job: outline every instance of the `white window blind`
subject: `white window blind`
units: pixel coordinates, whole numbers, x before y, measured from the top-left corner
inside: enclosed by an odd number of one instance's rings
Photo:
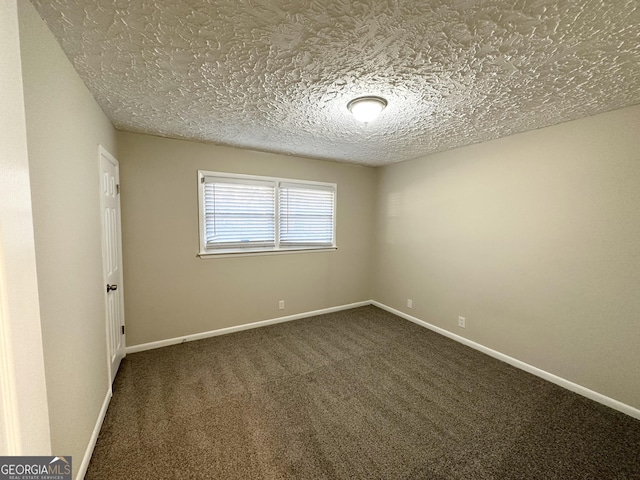
[[[272,182],[248,181],[240,181],[230,178],[205,177],[204,186],[204,230],[206,249],[246,248],[275,246],[275,195],[276,185]]]
[[[335,217],[336,185],[332,184],[243,175],[232,175],[221,173],[200,171],[199,205],[200,211],[200,255],[264,252],[309,249],[335,248]]]
[[[280,245],[308,245],[329,246],[333,245],[334,233],[334,193],[335,189],[329,186],[323,186],[287,183],[281,183],[279,187],[279,223]]]

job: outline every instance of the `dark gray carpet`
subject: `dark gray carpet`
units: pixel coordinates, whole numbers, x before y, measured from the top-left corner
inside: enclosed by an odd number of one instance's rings
[[[376,308],[365,307],[130,355],[124,360],[114,386],[113,397],[88,470],[87,479],[437,479],[640,479],[640,422]]]

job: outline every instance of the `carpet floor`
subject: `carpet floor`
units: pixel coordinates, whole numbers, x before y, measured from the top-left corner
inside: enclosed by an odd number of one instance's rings
[[[369,306],[129,355],[122,364],[114,385],[114,393],[87,474],[86,479],[561,479],[640,479],[640,422],[370,305]]]

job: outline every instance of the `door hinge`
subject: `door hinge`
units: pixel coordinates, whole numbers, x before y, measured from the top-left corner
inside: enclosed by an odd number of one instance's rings
[[[121,331],[124,336],[125,333],[125,328],[123,324],[121,327]]]
[[[116,184],[116,193],[119,194],[120,194],[120,185],[118,184]]]

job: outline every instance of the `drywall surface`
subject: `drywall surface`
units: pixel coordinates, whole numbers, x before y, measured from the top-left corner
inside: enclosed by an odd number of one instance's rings
[[[29,170],[20,53],[17,5],[15,0],[0,2],[0,102],[2,113],[0,117],[0,380],[0,455],[48,455],[51,451],[48,410],[38,295],[29,176]]]
[[[640,106],[636,106],[386,167],[380,172],[374,299],[433,324],[639,409],[640,405],[640,321],[640,135]],[[466,317],[466,329],[458,328],[458,316]],[[413,309],[407,309],[407,299],[413,299]]]
[[[130,133],[118,132],[121,185],[125,298],[125,318],[129,346],[366,300],[370,298],[371,254],[375,188],[377,173],[373,168],[285,156]],[[198,257],[197,169],[337,183],[337,250],[288,254],[202,259]],[[285,300],[285,310],[278,310],[278,300]]]
[[[52,451],[55,455],[73,455],[75,471],[80,464],[109,386],[107,367],[99,196],[98,143],[115,153],[115,131],[78,76],[53,36],[30,3],[19,1],[19,18],[34,229],[42,330],[50,419]]]

